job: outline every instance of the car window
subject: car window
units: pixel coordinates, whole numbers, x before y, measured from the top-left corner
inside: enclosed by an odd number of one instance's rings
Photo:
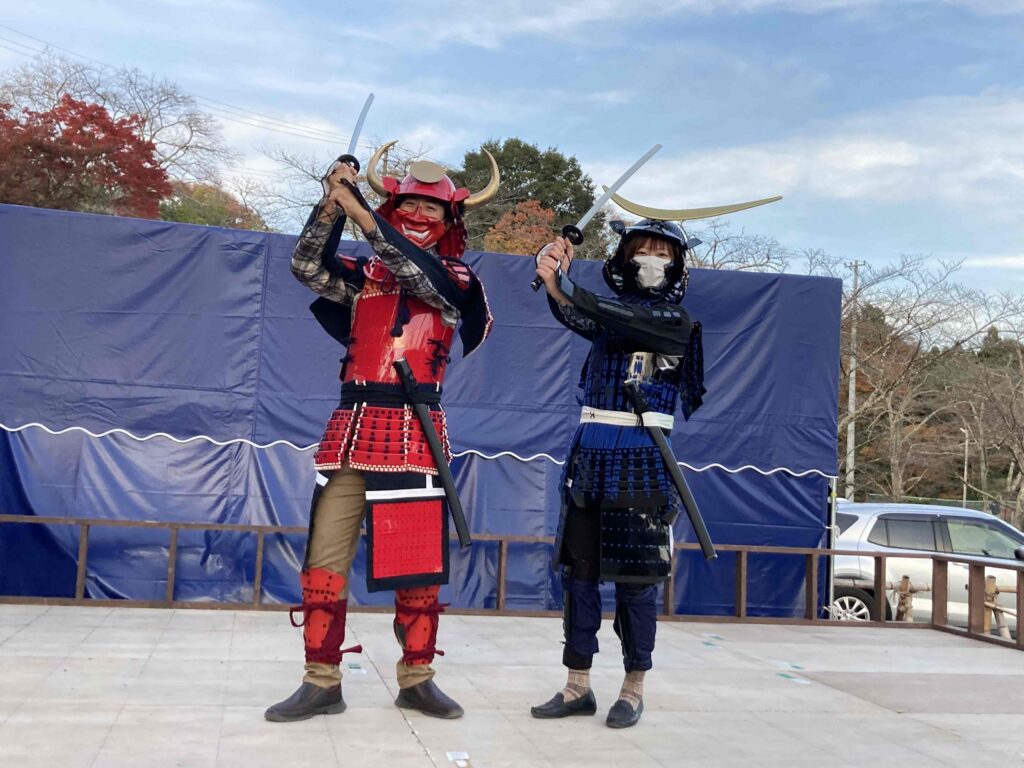
[[[974,521],[962,519],[948,519],[947,524],[953,551],[959,554],[1009,559],[1014,559],[1014,551],[1019,545],[1005,533],[982,521]]]
[[[869,542],[894,548],[933,551],[937,550],[933,525],[931,519],[915,520],[886,518],[882,517],[877,520],[868,538]]]
[[[853,524],[857,522],[858,516],[848,513],[836,512],[836,524],[838,527],[840,535],[850,528]]]
[[[889,546],[904,549],[911,549],[935,551],[936,546],[933,526],[931,520],[904,520],[886,519]]]
[[[868,537],[868,541],[883,546],[888,546],[888,537],[885,519],[877,519]]]

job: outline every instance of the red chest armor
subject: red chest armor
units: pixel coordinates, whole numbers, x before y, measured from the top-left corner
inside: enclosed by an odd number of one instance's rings
[[[420,384],[442,384],[454,330],[443,323],[440,310],[408,295],[403,296],[394,275],[376,258],[364,267],[365,283],[354,304],[350,343],[342,372],[342,382],[400,385],[392,363],[404,356]],[[410,406],[398,407],[360,403],[334,410],[313,461],[318,470],[336,470],[344,464],[365,471],[437,473],[420,425]],[[430,414],[446,455],[450,460],[450,449],[443,410],[437,409]],[[401,329],[401,336],[391,335],[393,330]]]
[[[392,363],[403,357],[407,360],[417,381],[421,383],[440,384],[443,380],[447,357],[454,335],[454,329],[443,324],[440,310],[408,295],[403,297],[393,275],[382,263],[375,259],[364,267],[366,278],[363,289],[354,304],[352,327],[347,362],[344,368],[343,381],[400,384]],[[393,336],[391,330],[401,328],[401,335]],[[399,325],[399,319],[407,321]],[[399,318],[400,313],[408,318]]]

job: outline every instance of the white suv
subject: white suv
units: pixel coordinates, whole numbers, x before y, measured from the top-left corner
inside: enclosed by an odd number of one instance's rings
[[[895,586],[906,574],[917,591],[913,599],[913,616],[916,621],[929,621],[931,612],[932,560],[925,558],[900,558],[899,552],[933,552],[987,559],[993,567],[986,567],[986,575],[995,576],[997,587],[1002,590],[1016,590],[1016,571],[997,566],[1024,560],[1024,533],[989,514],[956,507],[907,504],[856,503],[839,501],[835,518],[839,531],[834,549],[886,553],[886,581],[889,585],[887,618],[893,618],[896,602]],[[874,558],[866,556],[835,556],[834,568],[832,617],[841,620],[878,620],[874,599]],[[956,626],[967,627],[967,595],[968,569],[967,565],[950,562],[948,568],[948,622]],[[1015,593],[997,596],[998,605],[1014,610]],[[1017,622],[1011,614],[1003,614],[1012,633]]]

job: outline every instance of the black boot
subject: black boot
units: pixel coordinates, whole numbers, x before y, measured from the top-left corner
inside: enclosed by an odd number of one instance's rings
[[[416,685],[401,689],[395,701],[396,706],[401,708],[417,710],[426,715],[444,719],[456,719],[463,716],[464,710],[459,704],[442,692],[431,678]]]
[[[643,709],[643,702],[641,699],[635,710],[630,703],[623,699],[618,699],[609,711],[606,721],[607,726],[613,728],[626,728],[634,726],[640,719]]]
[[[585,695],[569,702],[565,702],[563,693],[559,692],[545,704],[531,708],[531,713],[534,718],[544,719],[563,718],[568,716],[581,715],[593,716],[597,710],[596,698],[592,690],[588,690]]]
[[[308,719],[318,714],[333,714],[345,711],[346,705],[343,698],[340,684],[327,688],[304,682],[289,698],[270,707],[265,713],[266,720],[276,722],[290,722]]]

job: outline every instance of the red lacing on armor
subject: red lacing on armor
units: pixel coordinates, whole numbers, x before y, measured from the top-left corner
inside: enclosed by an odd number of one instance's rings
[[[289,609],[289,620],[293,627],[304,628],[305,657],[307,662],[330,664],[339,664],[345,653],[360,653],[363,649],[360,644],[344,649],[339,648],[344,640],[347,608],[347,600],[331,601],[308,601]],[[309,621],[314,611],[321,611],[328,614],[326,628],[309,627]],[[296,611],[301,611],[303,615],[302,622],[296,622],[295,615]]]
[[[400,602],[396,593],[396,624],[401,624],[405,631],[405,638],[403,644],[403,662],[407,664],[428,663],[437,655],[444,656],[444,651],[436,648],[436,638],[439,620],[439,615],[451,604],[436,602],[437,587],[426,587],[418,598],[433,598],[433,603],[423,606],[409,605]],[[410,647],[410,645],[418,645],[417,638],[410,637],[409,632],[421,617],[426,617],[428,621],[428,636],[421,647]],[[407,599],[417,599],[412,594],[420,590],[411,590],[400,590]]]

